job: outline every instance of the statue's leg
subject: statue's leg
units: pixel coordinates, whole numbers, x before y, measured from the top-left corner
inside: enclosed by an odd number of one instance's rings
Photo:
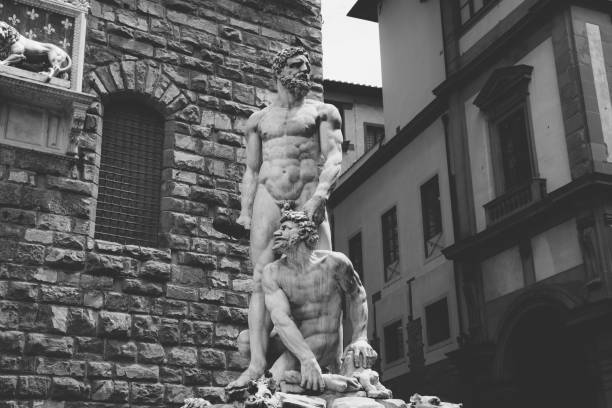
[[[275,380],[279,381],[283,380],[286,372],[292,370],[300,371],[300,366],[298,361],[292,353],[286,350],[274,363],[270,369],[271,374]]]
[[[251,360],[248,368],[239,378],[228,385],[229,388],[246,386],[249,380],[254,380],[262,376],[267,366],[266,355],[269,336],[272,326],[270,317],[265,308],[264,299],[261,283],[261,275],[264,267],[275,259],[272,249],[272,234],[279,227],[280,211],[275,202],[263,186],[259,186],[255,197],[250,235],[251,251],[251,259],[254,266],[253,277],[253,292],[250,299],[248,315],[249,337]]]

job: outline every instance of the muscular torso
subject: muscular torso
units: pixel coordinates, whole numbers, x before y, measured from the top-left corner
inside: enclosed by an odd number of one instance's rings
[[[323,104],[319,102],[306,100],[303,105],[294,108],[274,107],[267,108],[257,126],[257,130],[262,142],[262,162],[259,172],[259,182],[270,194],[276,200],[294,200],[303,201],[311,196],[317,186],[318,178],[318,166],[321,153],[318,135],[318,129],[321,118],[320,108]]]
[[[342,327],[342,291],[336,278],[339,269],[346,267],[338,263],[338,260],[329,255],[329,251],[315,251],[312,261],[305,270],[299,271],[286,267],[281,260],[275,262],[273,268],[275,281],[288,298],[292,317],[303,336],[312,348],[317,359],[336,354],[339,349],[339,344]]]

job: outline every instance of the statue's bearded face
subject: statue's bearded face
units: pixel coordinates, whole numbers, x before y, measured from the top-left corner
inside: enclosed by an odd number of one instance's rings
[[[280,227],[273,235],[273,251],[279,254],[283,254],[296,247],[301,240],[300,233],[300,229],[297,223],[287,220],[282,223]]]
[[[294,96],[302,98],[307,94],[310,88],[310,78],[311,66],[307,56],[303,54],[299,54],[286,60],[286,64],[278,75],[278,78],[283,86],[289,90]]]

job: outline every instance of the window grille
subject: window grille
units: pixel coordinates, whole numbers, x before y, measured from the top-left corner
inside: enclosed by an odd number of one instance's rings
[[[397,224],[396,207],[392,208],[381,216],[383,244],[383,254],[385,282],[399,276],[399,246]]]
[[[439,241],[441,237],[442,225],[438,176],[436,175],[420,187],[421,197],[424,241],[425,253],[426,257],[432,256],[440,247]]]
[[[153,247],[157,246],[160,209],[160,188],[164,127],[163,119],[153,110],[132,101],[114,101],[105,106],[99,185],[99,191],[96,218],[96,238],[122,243]]]
[[[364,124],[364,151],[366,152],[370,150],[384,139],[385,131],[383,125],[369,124]]]

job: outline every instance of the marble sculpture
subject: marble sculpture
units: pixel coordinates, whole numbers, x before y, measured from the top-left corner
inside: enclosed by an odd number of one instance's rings
[[[31,63],[45,63],[49,65],[48,71],[44,72],[47,82],[59,74],[70,70],[72,65],[72,61],[68,53],[56,45],[49,43],[44,43],[24,37],[16,29],[5,22],[0,21],[0,54],[8,55],[4,60],[0,61],[0,65],[16,65],[24,62]]]
[[[249,306],[248,327],[238,338],[238,348],[250,361],[248,368],[226,388],[229,394],[246,392],[245,407],[274,408],[278,407],[331,408],[355,407],[372,408],[385,406],[406,407],[406,402],[392,399],[391,391],[380,383],[378,374],[372,368],[378,356],[367,340],[368,307],[365,290],[349,259],[342,253],[332,251],[329,226],[325,206],[331,187],[340,173],[342,135],[340,114],[334,106],[305,98],[310,88],[311,67],[308,55],[302,47],[293,47],[280,51],[272,65],[277,81],[278,94],[275,103],[250,116],[247,125],[247,165],[241,188],[242,211],[236,222],[250,231],[251,258],[254,268],[254,287]],[[343,310],[351,324],[353,332],[347,347],[343,348]],[[439,398],[415,396],[411,406],[424,407],[435,406]],[[186,400],[186,408],[206,406],[204,402]]]

